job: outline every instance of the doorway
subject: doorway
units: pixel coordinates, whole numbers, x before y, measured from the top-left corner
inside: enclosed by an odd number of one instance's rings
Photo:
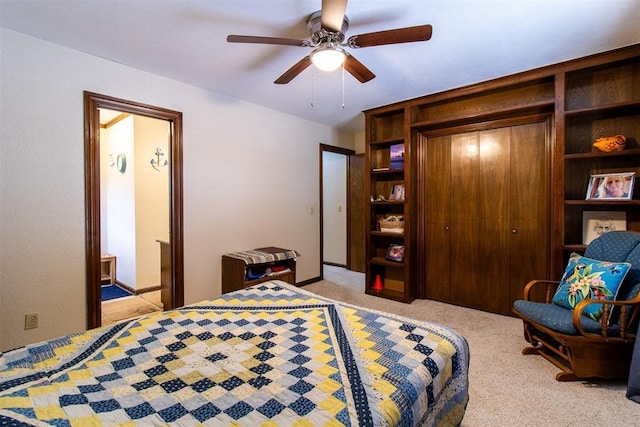
[[[351,212],[350,208],[349,173],[350,156],[356,153],[352,150],[320,144],[320,209],[320,279],[323,279],[323,265],[327,264],[342,267],[349,269],[351,260],[350,247]]]
[[[100,110],[104,109],[167,121],[169,125],[168,161],[169,173],[169,237],[166,247],[167,267],[163,266],[162,278],[162,286],[167,288],[169,295],[163,308],[168,309],[182,306],[184,302],[183,263],[182,190],[182,113],[161,108],[88,92],[84,92],[85,135],[85,176],[86,208],[86,229],[87,241],[86,245],[87,319],[88,328],[101,326],[101,257],[102,253],[101,234],[100,124]]]

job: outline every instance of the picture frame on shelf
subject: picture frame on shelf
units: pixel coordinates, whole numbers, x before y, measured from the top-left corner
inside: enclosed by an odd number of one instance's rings
[[[591,175],[586,196],[586,200],[631,200],[633,192],[633,188],[635,177],[635,172],[625,172],[619,173],[597,174]]]
[[[400,201],[404,201],[405,195],[404,185],[400,184],[395,184],[397,185],[393,185],[392,190],[390,196],[390,200]]]
[[[627,229],[626,212],[622,211],[583,211],[583,244],[588,245],[596,238],[610,231],[623,231]]]
[[[404,258],[404,247],[403,245],[391,244],[388,249],[385,258],[386,259],[390,261],[401,262],[403,262]]]
[[[399,170],[404,169],[405,151],[404,144],[395,144],[390,146],[390,170]]]

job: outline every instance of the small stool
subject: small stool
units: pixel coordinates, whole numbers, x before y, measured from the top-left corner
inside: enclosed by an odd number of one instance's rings
[[[112,285],[116,284],[116,256],[114,255],[106,254],[101,256],[101,283],[107,281]]]

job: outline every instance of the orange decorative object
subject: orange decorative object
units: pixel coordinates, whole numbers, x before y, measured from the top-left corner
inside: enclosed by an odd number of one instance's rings
[[[600,151],[605,152],[621,151],[625,148],[626,138],[622,135],[614,135],[616,136],[604,137],[598,138],[593,144],[594,147]]]
[[[377,274],[372,289],[376,291],[380,291],[383,290],[383,287],[381,278],[379,274]]]

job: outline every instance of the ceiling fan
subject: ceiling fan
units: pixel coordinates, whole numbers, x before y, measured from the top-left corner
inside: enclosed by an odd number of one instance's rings
[[[350,23],[345,13],[348,0],[322,0],[322,9],[311,14],[307,19],[307,27],[310,33],[310,40],[271,37],[236,35],[228,35],[227,42],[235,43],[252,43],[308,47],[315,48],[312,52],[290,68],[275,81],[276,84],[287,84],[313,63],[317,67],[326,71],[332,71],[343,65],[346,70],[362,83],[375,78],[375,74],[345,50],[345,47],[352,48],[359,48],[430,40],[432,33],[432,25],[423,25],[369,33],[351,36],[345,41],[345,34]]]

